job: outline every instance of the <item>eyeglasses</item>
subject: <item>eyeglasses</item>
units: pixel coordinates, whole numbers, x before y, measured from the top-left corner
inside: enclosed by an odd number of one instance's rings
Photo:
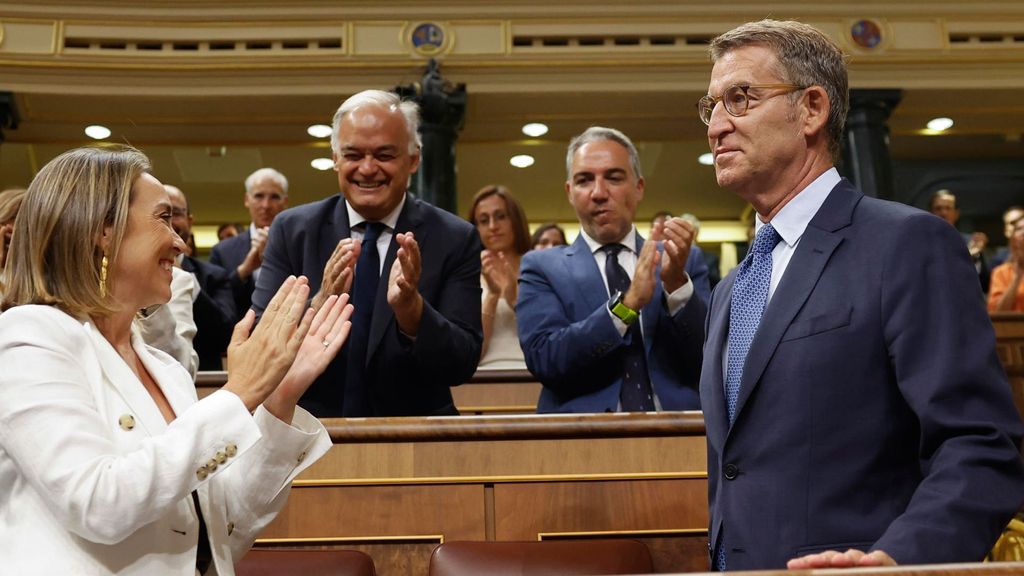
[[[779,89],[784,91],[762,98],[764,100],[803,89],[808,87],[789,84],[769,84],[751,85],[732,85],[724,91],[721,97],[714,97],[710,95],[704,95],[696,104],[699,117],[706,125],[710,124],[712,113],[717,104],[720,100],[729,114],[735,117],[743,116],[747,112],[750,102],[749,89]]]

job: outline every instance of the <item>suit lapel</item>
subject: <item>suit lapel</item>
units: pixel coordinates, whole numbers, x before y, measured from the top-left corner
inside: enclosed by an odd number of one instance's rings
[[[731,295],[736,274],[735,269],[723,279],[713,293],[708,312],[708,319],[706,325],[706,339],[701,381],[711,383],[709,392],[713,405],[718,409],[704,409],[707,428],[715,427],[720,433],[719,437],[723,437],[728,427],[724,389],[723,356],[728,332],[729,314]]]
[[[197,401],[197,395],[193,386],[181,386],[175,385],[175,381],[181,381],[184,374],[176,360],[169,364],[162,361],[150,353],[141,337],[137,333],[133,333],[133,347],[138,355],[140,360],[153,379],[160,388],[171,407],[176,417],[180,417],[187,409]]]
[[[166,427],[166,422],[155,402],[138,378],[108,341],[102,335],[91,322],[86,322],[85,327],[93,343],[100,365],[108,384],[127,404],[136,423],[142,426],[148,435],[155,435],[163,432]]]
[[[399,233],[412,231],[420,250],[421,260],[421,279],[422,277],[422,267],[426,266],[427,243],[429,239],[428,229],[422,225],[423,221],[423,207],[419,201],[407,195],[405,205],[400,213],[387,250],[377,290],[373,315],[369,337],[366,361],[368,365],[387,329],[394,321],[394,311],[387,302],[388,283],[391,269],[397,257],[398,244],[395,238]]]
[[[574,321],[580,320],[602,305],[606,305],[608,301],[607,289],[602,279],[603,272],[599,269],[589,246],[580,233],[572,245],[565,251],[567,266],[577,293],[577,301],[584,303]]]
[[[744,405],[759,381],[782,337],[806,301],[818,281],[835,249],[839,246],[843,238],[836,232],[850,225],[853,210],[863,195],[857,191],[844,178],[830,193],[825,202],[812,219],[805,230],[781,280],[765,311],[746,358],[736,409],[737,421]]]
[[[335,249],[340,240],[351,237],[351,232],[345,198],[340,197],[324,226],[325,232],[320,235],[318,250],[319,273],[320,277],[314,285],[314,279],[310,278],[310,286],[318,286],[322,282],[323,268]]]
[[[660,310],[662,309],[662,297],[663,287],[660,279],[661,265],[659,264],[655,271],[656,282],[651,301],[645,306],[641,312],[641,319],[643,340],[645,351],[645,355],[650,358]],[[635,253],[639,261],[639,255],[643,247],[645,241],[637,232],[636,237]]]

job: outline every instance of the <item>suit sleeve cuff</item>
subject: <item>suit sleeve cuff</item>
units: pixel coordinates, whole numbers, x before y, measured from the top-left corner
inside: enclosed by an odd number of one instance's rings
[[[682,286],[671,293],[665,295],[666,305],[670,316],[674,316],[687,305],[694,292],[694,284],[687,274],[687,281]]]

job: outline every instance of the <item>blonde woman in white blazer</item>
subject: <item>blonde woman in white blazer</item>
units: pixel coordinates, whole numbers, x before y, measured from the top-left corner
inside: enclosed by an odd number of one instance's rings
[[[188,373],[170,356],[146,345],[131,325],[136,310],[168,300],[172,262],[184,246],[169,225],[170,205],[162,185],[149,174],[148,160],[136,150],[87,148],[70,151],[48,163],[35,178],[20,210],[3,279],[4,298],[0,329],[0,572],[14,574],[233,574],[233,566],[285,503],[292,478],[326,452],[331,444],[323,426],[295,403],[339,349],[348,333],[350,309],[344,296],[314,314],[305,306],[310,292],[305,278],[287,280],[254,331],[252,311],[236,328],[229,350],[229,379],[222,389],[199,401]]]

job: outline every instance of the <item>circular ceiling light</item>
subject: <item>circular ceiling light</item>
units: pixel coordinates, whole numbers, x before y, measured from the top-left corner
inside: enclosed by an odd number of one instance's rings
[[[307,133],[311,136],[318,138],[326,138],[331,136],[332,130],[331,126],[326,125],[322,124],[317,124],[307,127]]]
[[[325,171],[330,170],[334,167],[334,161],[330,158],[317,158],[311,161],[311,166],[316,169],[321,171]]]
[[[536,138],[547,134],[549,130],[548,126],[542,123],[527,123],[522,128],[522,132],[528,136]]]
[[[927,124],[927,129],[940,132],[946,130],[950,128],[954,125],[954,121],[950,118],[946,117],[941,117],[930,120]]]
[[[90,125],[84,129],[85,134],[91,138],[98,140],[102,140],[108,138],[111,134],[111,130],[104,126],[98,125]]]
[[[525,168],[531,166],[535,163],[534,157],[529,155],[517,155],[512,157],[509,162],[513,166],[519,168]]]
[[[710,152],[702,154],[698,157],[698,162],[703,165],[710,166],[714,164],[714,155]]]

